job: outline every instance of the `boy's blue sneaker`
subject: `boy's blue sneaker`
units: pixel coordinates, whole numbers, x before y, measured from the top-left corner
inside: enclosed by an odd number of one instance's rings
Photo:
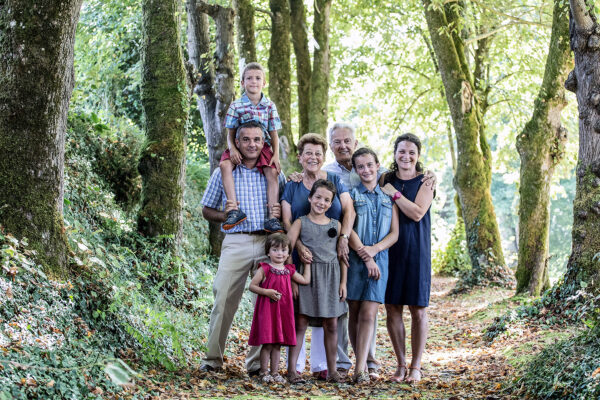
[[[246,220],[247,218],[246,214],[240,210],[232,210],[227,213],[227,215],[226,219],[222,225],[223,229],[226,230],[230,230],[230,229]]]
[[[279,232],[283,233],[285,231],[284,230],[281,224],[278,219],[274,218],[271,218],[266,221],[264,225],[264,230],[270,233],[275,233]]]

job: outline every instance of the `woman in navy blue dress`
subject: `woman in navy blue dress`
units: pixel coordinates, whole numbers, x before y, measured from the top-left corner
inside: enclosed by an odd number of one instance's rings
[[[434,196],[434,185],[430,182],[422,182],[423,169],[419,159],[421,151],[421,142],[415,135],[408,133],[398,137],[394,144],[394,161],[390,171],[382,177],[383,183],[382,190],[391,197],[399,209],[399,233],[398,240],[389,250],[389,273],[385,298],[387,317],[387,326],[397,359],[397,369],[391,380],[398,382],[405,381],[411,383],[421,380],[421,360],[428,332],[428,320],[425,308],[429,305],[431,274],[430,206]],[[408,369],[405,354],[405,330],[402,315],[404,306],[408,306],[412,318],[411,337],[412,359]]]

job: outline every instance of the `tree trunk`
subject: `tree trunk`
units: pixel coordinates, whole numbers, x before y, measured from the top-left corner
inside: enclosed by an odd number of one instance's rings
[[[176,248],[182,237],[182,216],[185,175],[186,130],[189,104],[189,91],[180,43],[179,26],[179,3],[175,0],[143,0],[142,5],[143,20],[142,71],[142,104],[145,116],[144,127],[146,139],[138,167],[142,178],[142,202],[138,217],[138,230],[145,235],[153,237],[167,235],[174,237],[166,245]]]
[[[236,17],[238,48],[240,68],[242,68],[248,63],[257,61],[255,37],[254,8],[250,0],[233,0],[232,4],[235,11]]]
[[[455,182],[462,209],[472,269],[464,279],[463,284],[470,285],[496,284],[509,286],[513,284],[512,274],[505,265],[502,251],[499,231],[490,193],[491,177],[491,153],[484,134],[478,100],[473,94],[473,78],[466,61],[464,43],[454,30],[448,35],[442,32],[453,26],[459,26],[456,11],[448,12],[442,7],[432,5],[432,0],[423,0],[426,18],[433,47],[435,52],[456,134],[458,155]],[[450,8],[457,8],[454,3]]]
[[[216,5],[208,5],[202,1],[192,0],[186,0],[186,4],[188,19],[188,48],[189,60],[195,71],[196,76],[194,86],[194,92],[197,96],[197,105],[201,116],[209,154],[210,172],[219,167],[219,160],[226,146],[226,140],[227,130],[223,125],[227,110],[234,97],[234,72],[233,55],[229,50],[233,48],[233,25],[234,13],[232,9]],[[223,237],[219,225],[211,222],[209,226],[209,238],[212,254],[219,256]],[[211,42],[207,15],[211,16],[216,25],[216,47],[212,61],[206,55],[210,52]]]
[[[291,31],[292,39],[296,61],[297,87],[298,103],[299,127],[299,137],[309,132],[310,95],[311,75],[311,60],[308,45],[307,29],[306,20],[305,9],[303,0],[290,0],[291,18]]]
[[[554,0],[554,7],[552,31],[543,82],[534,106],[533,116],[518,136],[516,145],[521,158],[519,197],[519,255],[517,273],[517,292],[526,292],[535,297],[549,287],[547,268],[550,217],[549,210],[549,198],[550,186],[555,167],[562,159],[566,137],[566,131],[560,124],[561,111],[566,104],[565,93],[563,83],[572,65],[572,59],[570,54],[568,18],[569,4],[561,0]]]
[[[314,0],[314,12],[313,35],[318,47],[315,48],[313,56],[313,65],[311,79],[311,90],[309,127],[309,131],[324,135],[326,135],[328,120],[328,98],[330,66],[330,51],[329,42],[330,20],[330,12],[332,0]]]
[[[289,148],[294,142],[291,127],[291,106],[290,49],[290,11],[288,0],[270,0],[271,22],[271,43],[268,62],[269,76],[269,97],[276,105],[282,124],[282,129],[279,133],[280,141],[289,147],[285,149],[289,155]],[[287,157],[283,153],[282,158]]]
[[[75,30],[82,0],[39,1],[33,6],[30,1],[8,0],[0,3],[0,225],[19,238],[27,238],[31,247],[36,250],[38,261],[44,265],[45,270],[59,276],[66,276],[67,243],[63,223],[64,146],[68,108],[74,83],[73,60]]]
[[[600,143],[600,67],[600,26],[597,22],[597,17],[592,14],[593,6],[583,0],[571,0],[571,20],[570,24],[571,46],[574,53],[575,67],[564,84],[567,89],[576,93],[579,113],[579,148],[577,172],[576,192],[573,209],[572,252],[568,262],[565,283],[576,291],[584,282],[593,294],[600,293]]]

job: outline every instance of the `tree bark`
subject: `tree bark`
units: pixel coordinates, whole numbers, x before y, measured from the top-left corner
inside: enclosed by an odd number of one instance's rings
[[[68,108],[74,82],[73,59],[75,32],[82,0],[37,1],[33,7],[30,1],[8,0],[0,3],[0,225],[19,238],[27,238],[30,246],[37,252],[36,257],[46,271],[58,276],[65,276],[68,247],[63,222],[64,146]]]
[[[282,124],[282,128],[279,133],[280,141],[288,146],[285,150],[289,152],[289,148],[294,142],[291,127],[291,97],[290,56],[291,52],[290,47],[290,11],[288,0],[270,0],[271,22],[271,44],[268,63],[269,75],[269,97],[276,105]],[[282,154],[282,159],[287,155]]]
[[[565,283],[575,291],[584,283],[593,294],[600,294],[600,211],[600,67],[600,28],[590,3],[583,0],[571,0],[570,43],[574,54],[575,66],[565,84],[567,89],[576,93],[579,113],[579,148],[576,183],[576,192],[573,209],[574,217],[572,235],[572,252],[568,262]]]
[[[457,147],[458,155],[455,182],[462,209],[472,269],[462,282],[466,285],[478,285],[495,284],[509,286],[513,284],[512,274],[505,264],[501,246],[500,236],[490,192],[491,178],[491,153],[482,126],[481,113],[478,100],[473,94],[474,82],[466,60],[463,41],[453,29],[449,35],[444,32],[453,26],[458,26],[458,11],[446,12],[443,7],[433,6],[431,0],[423,0],[424,9],[432,43],[437,59],[457,139]]]
[[[236,17],[238,47],[238,51],[240,63],[240,68],[244,66],[248,63],[257,61],[255,37],[254,8],[250,0],[233,0],[232,4],[235,11]]]
[[[491,88],[488,81],[489,73],[489,65],[488,63],[491,37],[487,37],[477,41],[477,47],[475,51],[474,85],[478,98],[482,122],[489,107],[489,103],[488,99]],[[479,33],[483,33],[484,29],[480,29]]]
[[[568,20],[569,4],[561,0],[555,0],[554,5],[552,31],[543,82],[536,100],[532,117],[518,137],[516,145],[521,159],[519,196],[519,249],[518,266],[516,274],[517,284],[517,292],[526,292],[535,297],[550,286],[548,275],[548,250],[550,217],[549,210],[549,195],[552,176],[556,165],[562,160],[567,131],[560,124],[561,111],[566,104],[565,92],[563,84],[572,65],[569,44],[569,31]]]
[[[138,168],[142,177],[142,193],[141,208],[138,215],[138,231],[151,237],[165,235],[173,236],[173,240],[165,241],[166,245],[175,249],[182,238],[182,216],[185,175],[186,130],[189,104],[189,92],[179,35],[179,3],[175,0],[142,0],[143,26],[142,67],[142,104],[145,116],[144,129],[146,137]]]
[[[314,0],[314,12],[313,35],[318,47],[315,48],[313,55],[313,65],[311,79],[311,93],[309,117],[309,131],[324,135],[326,135],[328,120],[328,98],[330,66],[330,50],[329,43],[330,21],[330,12],[332,0]]]
[[[227,129],[223,125],[228,108],[234,97],[234,70],[233,53],[229,50],[233,48],[233,25],[234,13],[232,9],[216,5],[211,5],[195,0],[186,0],[186,4],[188,19],[188,48],[189,60],[195,71],[194,86],[194,92],[197,96],[197,106],[202,118],[204,131],[208,148],[211,174],[219,165],[219,160],[226,146]],[[209,240],[212,254],[219,256],[223,237],[219,225],[211,222],[209,226]],[[216,48],[211,60],[207,55],[210,51],[211,42],[207,15],[211,16],[216,25]]]
[[[297,86],[298,104],[299,126],[299,137],[309,132],[310,93],[311,77],[311,59],[308,47],[308,40],[305,8],[303,0],[290,0],[291,20],[291,30],[292,40],[296,61]],[[296,151],[294,143],[294,153]]]

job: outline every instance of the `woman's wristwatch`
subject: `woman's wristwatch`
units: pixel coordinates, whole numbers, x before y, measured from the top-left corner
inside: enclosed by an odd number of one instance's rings
[[[402,193],[399,191],[398,191],[393,195],[392,200],[395,202],[398,198],[402,197]]]
[[[349,240],[349,235],[342,233],[340,234],[340,238],[344,238],[348,240]]]

